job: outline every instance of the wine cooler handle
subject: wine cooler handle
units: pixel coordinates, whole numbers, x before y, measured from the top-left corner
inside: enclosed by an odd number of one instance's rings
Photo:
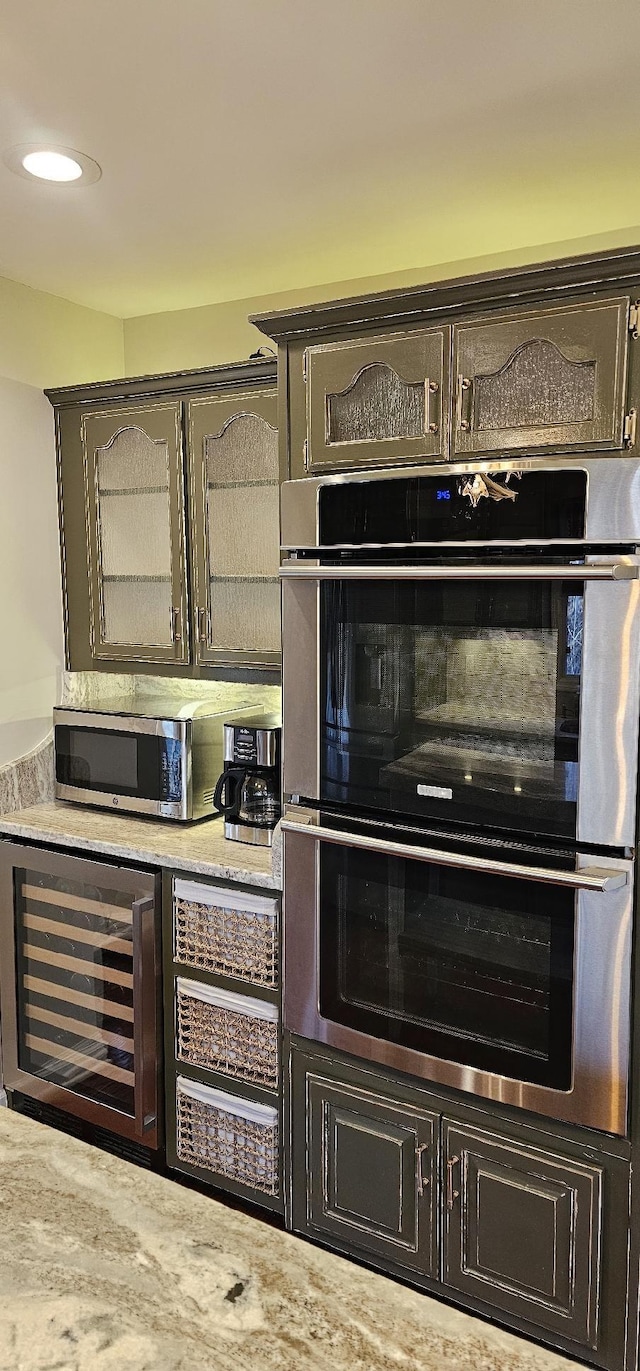
[[[146,1133],[156,1122],[156,1092],[157,1050],[155,1026],[155,961],[155,915],[156,901],[154,896],[146,896],[132,901],[133,926],[133,980],[134,1014],[133,1022],[134,1062],[135,1132],[143,1140]]]
[[[580,890],[588,890],[603,893],[624,888],[628,882],[628,873],[625,869],[591,866],[576,870],[567,870],[533,866],[460,853],[386,840],[309,823],[300,823],[285,817],[282,822],[282,830],[347,847],[455,868],[460,868],[476,873],[500,875]]]

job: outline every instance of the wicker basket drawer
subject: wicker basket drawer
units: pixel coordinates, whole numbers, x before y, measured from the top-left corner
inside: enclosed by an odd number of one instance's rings
[[[219,1174],[250,1188],[274,1196],[279,1195],[279,1159],[278,1112],[276,1108],[243,1100],[179,1076],[176,1082],[177,1157],[191,1165]]]
[[[173,883],[173,923],[174,959],[182,965],[247,981],[252,984],[275,988],[278,982],[278,916],[279,902],[277,897],[262,897],[176,878]]]
[[[273,1089],[277,1089],[279,1074],[279,1015],[277,1005],[178,977],[176,981],[176,1060],[204,1067],[246,1081]]]

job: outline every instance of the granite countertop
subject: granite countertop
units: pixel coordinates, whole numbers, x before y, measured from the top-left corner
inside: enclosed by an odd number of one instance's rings
[[[62,802],[46,802],[0,816],[0,835],[50,844],[80,852],[95,853],[124,858],[141,864],[166,867],[248,885],[272,889],[281,889],[279,831],[276,832],[273,849],[228,841],[223,835],[222,818],[208,819],[186,824],[127,815],[115,815],[109,811]]]

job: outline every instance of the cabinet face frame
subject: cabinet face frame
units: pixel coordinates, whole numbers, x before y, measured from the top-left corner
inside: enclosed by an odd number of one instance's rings
[[[160,876],[156,873],[85,858],[5,841],[0,842],[0,897],[4,916],[0,928],[0,992],[2,1000],[2,1051],[5,1086],[60,1109],[67,1113],[154,1150],[160,1146],[164,1132],[162,1101],[160,905]],[[134,940],[136,923],[140,932],[133,946],[134,1039],[136,1057],[143,1066],[135,1081],[135,1115],[131,1115],[20,1069],[18,1057],[19,1024],[16,985],[14,868],[22,867],[95,885],[108,883],[110,888],[130,894],[134,917]]]
[[[180,401],[158,404],[137,404],[84,411],[81,418],[81,435],[85,488],[86,522],[90,601],[90,635],[92,656],[99,660],[185,664],[190,660],[185,533],[184,469],[182,438],[182,406]],[[168,646],[156,645],[110,643],[103,633],[104,619],[96,453],[99,448],[108,448],[119,434],[128,429],[139,429],[152,442],[165,442],[168,450],[168,487],[171,582],[170,632],[172,641]]]
[[[449,370],[451,331],[448,325],[398,333],[392,333],[328,343],[312,344],[305,351],[303,364],[306,368],[306,472],[367,466],[378,466],[427,458],[435,460],[447,455],[449,424]],[[423,387],[424,429],[419,436],[330,441],[330,399],[348,395],[371,368],[383,368],[399,387]]]
[[[516,1143],[505,1136],[474,1129],[450,1118],[443,1118],[443,1232],[442,1277],[444,1283],[584,1346],[597,1348],[600,1292],[603,1168],[558,1155],[546,1154]],[[550,1291],[529,1285],[482,1261],[480,1253],[482,1236],[491,1243],[491,1215],[484,1229],[480,1191],[482,1179],[501,1187],[505,1196],[512,1188],[514,1212],[528,1194],[536,1204],[548,1206],[552,1229],[551,1246],[548,1253]],[[505,1249],[505,1267],[509,1256]]]
[[[624,446],[630,296],[530,309],[482,316],[455,325],[453,331],[453,371],[454,408],[451,449],[453,459],[480,457],[494,453],[550,449],[619,450]],[[566,418],[557,424],[524,423],[511,427],[478,429],[478,385],[482,380],[499,382],[524,356],[528,347],[541,341],[548,344],[567,378],[580,367],[594,365],[593,417],[579,421]]]
[[[208,436],[220,436],[237,417],[256,415],[262,419],[277,433],[277,393],[274,387],[255,389],[248,388],[232,393],[214,393],[189,400],[187,404],[187,452],[191,517],[190,538],[190,557],[193,597],[191,631],[196,665],[247,666],[258,668],[271,668],[280,666],[280,651],[227,649],[214,646],[211,641],[212,607],[211,583],[209,572],[212,561],[210,550],[207,511],[207,482],[205,452],[205,441]],[[214,425],[208,418],[215,413]]]

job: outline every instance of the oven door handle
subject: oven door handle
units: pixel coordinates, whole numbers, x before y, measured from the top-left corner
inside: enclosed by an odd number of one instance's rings
[[[576,871],[560,870],[514,863],[400,843],[305,823],[300,823],[285,817],[282,822],[282,830],[340,845],[381,854],[464,869],[475,872],[536,881],[545,884],[604,893],[624,888],[628,882],[628,874],[626,870],[589,866]]]
[[[535,580],[624,581],[638,579],[640,575],[640,565],[627,561],[555,565],[524,565],[501,566],[476,564],[469,566],[450,565],[432,566],[347,565],[343,566],[318,566],[295,560],[284,563],[279,572],[281,578],[313,581],[352,580],[387,580],[398,581],[447,580]]]

